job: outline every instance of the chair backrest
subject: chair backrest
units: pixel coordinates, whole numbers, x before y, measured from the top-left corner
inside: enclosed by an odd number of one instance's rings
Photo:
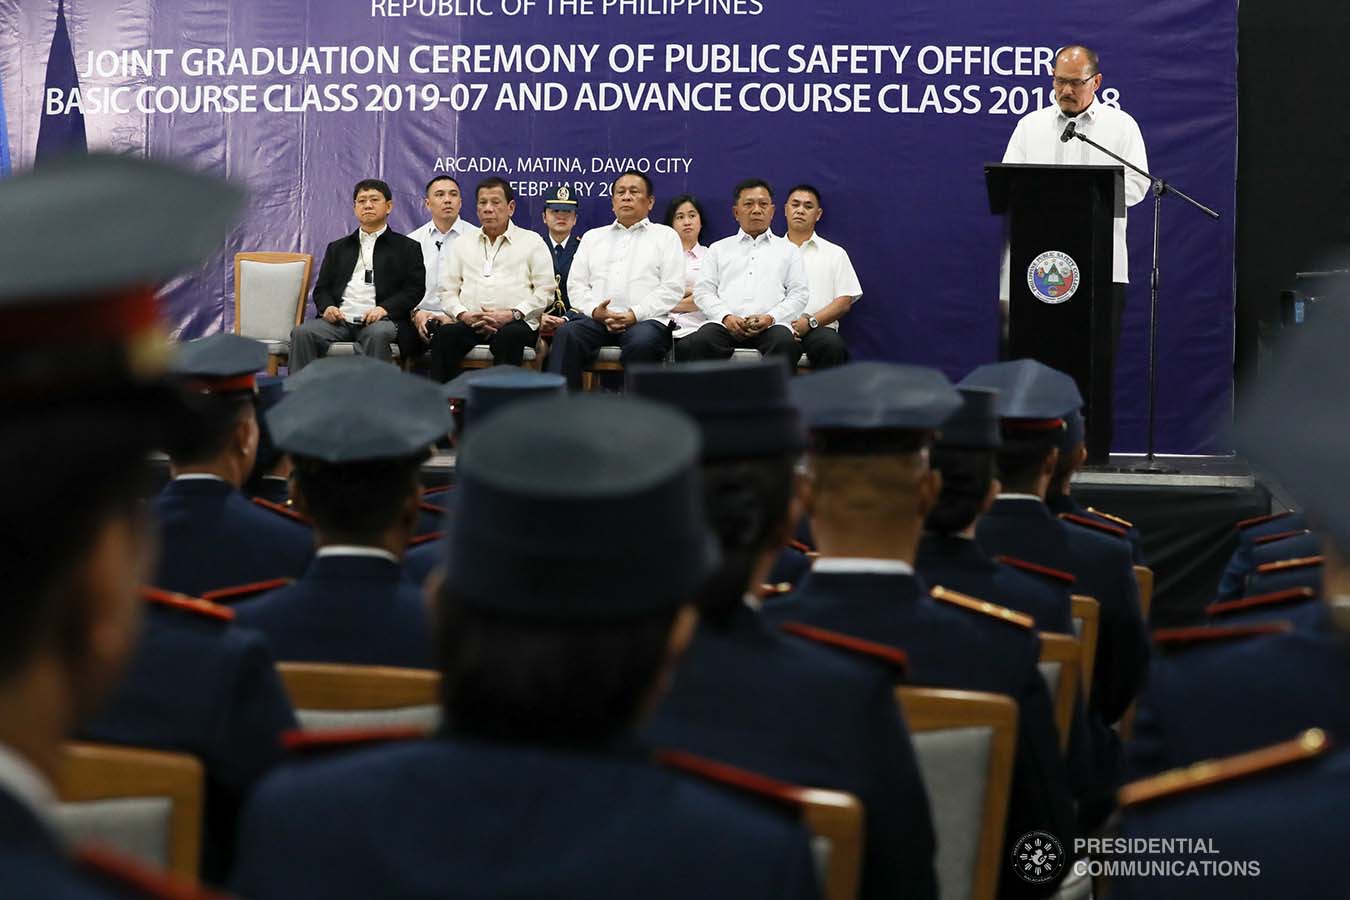
[[[998,885],[1017,736],[1017,703],[1009,697],[998,694],[902,686],[895,691],[911,733],[930,802],[937,841],[937,870],[941,896],[953,900],[993,900]]]
[[[204,766],[194,757],[184,754],[70,741],[64,746],[56,788],[60,803],[57,809],[58,826],[71,844],[98,842],[156,868],[196,880],[201,849],[204,781]]]
[[[803,806],[803,819],[814,835],[813,848],[825,900],[856,900],[860,885],[864,835],[864,812],[861,802],[851,794],[830,790],[803,788],[798,798]]]
[[[1100,605],[1094,598],[1084,595],[1071,595],[1071,609],[1074,631],[1080,642],[1082,654],[1081,681],[1084,701],[1091,695],[1095,665],[1095,654],[1099,638],[1100,624]]]
[[[1149,619],[1154,588],[1154,573],[1148,566],[1134,565],[1133,570],[1138,589],[1140,606],[1143,620],[1147,624]]]
[[[242,252],[235,255],[234,268],[235,303],[235,333],[257,339],[271,341],[289,341],[291,329],[301,323],[308,292],[313,258],[310,254],[281,252]]]
[[[313,663],[280,662],[277,668],[289,694],[301,727],[308,731],[405,726],[434,730],[441,722],[439,698],[440,675],[436,671],[390,667]]]
[[[1080,641],[1076,638],[1060,634],[1040,632],[1041,651],[1039,668],[1049,690],[1053,705],[1055,721],[1059,734],[1061,752],[1066,749],[1082,671],[1082,653]]]

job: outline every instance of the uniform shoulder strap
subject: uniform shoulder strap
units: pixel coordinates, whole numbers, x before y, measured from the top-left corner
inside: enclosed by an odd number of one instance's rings
[[[908,674],[908,658],[904,651],[894,647],[801,623],[788,621],[780,624],[780,630],[785,633],[832,648],[842,650],[882,662],[897,671],[898,675],[902,677]]]
[[[763,583],[758,586],[755,591],[755,595],[762,600],[784,595],[790,593],[794,586],[788,582],[771,583]]]
[[[655,758],[659,765],[665,768],[696,776],[705,781],[724,787],[729,787],[749,796],[775,803],[791,811],[800,812],[804,805],[808,789],[749,770],[680,750],[656,750]]]
[[[1071,587],[1076,583],[1076,576],[1070,573],[1006,555],[998,555],[995,561],[1032,574],[1045,577]]]
[[[205,618],[223,622],[232,622],[236,616],[234,611],[203,598],[198,598],[145,585],[142,589],[142,599],[159,606],[175,609]]]
[[[1254,609],[1305,602],[1314,598],[1317,593],[1308,587],[1296,587],[1283,590],[1240,598],[1235,600],[1212,603],[1206,607],[1205,612],[1211,617],[1222,616]]]
[[[284,505],[278,504],[261,497],[252,497],[251,502],[260,508],[309,527],[311,523],[307,518],[295,510]]]
[[[413,537],[409,542],[410,547],[424,544],[440,540],[445,537],[446,532],[442,531],[435,531]]]
[[[215,603],[233,603],[292,584],[293,579],[285,578],[276,578],[234,586],[229,586],[204,592],[203,599]]]
[[[1319,757],[1330,749],[1331,741],[1321,729],[1314,728],[1304,732],[1295,739],[1253,751],[1225,758],[1201,761],[1187,767],[1172,770],[1122,787],[1119,793],[1120,807],[1127,808],[1242,779]]]
[[[1127,530],[1134,527],[1135,524],[1125,519],[1089,506],[1087,508],[1088,512],[1106,519],[1119,525]]]
[[[225,895],[207,889],[178,877],[147,867],[142,863],[102,847],[81,847],[76,853],[76,863],[80,870],[100,882],[113,886],[120,896],[155,898],[162,900],[226,900]]]
[[[931,598],[951,605],[1029,630],[1034,629],[1035,621],[1031,616],[936,585],[931,592]]]
[[[388,743],[424,739],[428,733],[425,729],[412,726],[393,726],[380,728],[356,728],[308,731],[299,728],[282,732],[281,742],[284,749],[296,755],[309,756]]]
[[[1285,620],[1241,626],[1207,626],[1157,629],[1152,634],[1153,643],[1164,653],[1173,653],[1196,647],[1241,641],[1256,637],[1286,634],[1293,631],[1293,625]]]
[[[1290,530],[1262,536],[1255,538],[1251,542],[1253,546],[1262,546],[1311,533],[1306,529],[1300,530]]]
[[[1275,561],[1258,565],[1256,571],[1263,574],[1268,573],[1321,566],[1324,562],[1324,557],[1317,555],[1313,556]]]
[[[1126,529],[1093,518],[1072,513],[1060,513],[1060,519],[1082,527],[1088,528],[1120,538],[1127,538],[1127,533]]]
[[[1244,531],[1253,527],[1282,519],[1292,515],[1292,511],[1283,511],[1285,512],[1276,513],[1245,519],[1238,522],[1235,527],[1238,531]]]

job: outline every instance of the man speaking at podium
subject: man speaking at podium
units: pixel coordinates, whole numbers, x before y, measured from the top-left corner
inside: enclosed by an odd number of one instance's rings
[[[1064,137],[1071,122],[1075,130],[1147,171],[1148,166],[1144,141],[1136,121],[1118,107],[1105,104],[1095,97],[1102,81],[1098,54],[1085,46],[1073,45],[1061,49],[1056,56],[1053,78],[1054,104],[1027,114],[1018,123],[1010,139],[1002,161],[1006,163],[1119,166],[1117,162],[1086,143]],[[1114,220],[1112,315],[1111,347],[1117,349],[1128,280],[1128,264],[1125,217]],[[1089,460],[1105,462],[1110,449],[1113,418],[1112,409],[1097,410],[1095,429],[1088,436]],[[1150,192],[1150,181],[1145,177],[1126,168],[1124,180],[1126,206],[1135,206]],[[999,296],[1006,315],[1009,298],[1009,255],[1005,245]]]

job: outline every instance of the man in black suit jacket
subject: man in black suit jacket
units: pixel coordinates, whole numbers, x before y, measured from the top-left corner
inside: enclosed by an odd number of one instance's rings
[[[384,181],[368,179],[358,182],[354,190],[354,210],[359,223],[358,230],[327,245],[312,296],[319,316],[296,327],[291,334],[290,371],[294,373],[325,353],[334,341],[356,341],[363,354],[386,360],[392,360],[391,345],[397,336],[397,322],[406,322],[425,291],[425,270],[419,243],[388,228],[387,221],[393,206],[391,189]]]

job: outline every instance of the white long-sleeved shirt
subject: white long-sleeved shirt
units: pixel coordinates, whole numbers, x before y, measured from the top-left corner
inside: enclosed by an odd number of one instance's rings
[[[1060,138],[1069,121],[1076,122],[1076,130],[1147,171],[1148,163],[1142,135],[1136,122],[1129,114],[1117,108],[1105,105],[1094,98],[1093,103],[1076,117],[1068,117],[1054,104],[1028,114],[1019,121],[1011,137],[1003,158],[1004,163],[1072,165],[1103,165],[1120,166],[1118,162],[1082,141],[1063,142]],[[1113,282],[1129,283],[1125,217],[1114,220]],[[1126,205],[1137,205],[1151,190],[1150,180],[1126,168],[1124,180]],[[1000,299],[1007,300],[1009,296],[1009,252],[1005,244],[1001,277]]]
[[[425,294],[415,310],[442,311],[442,305],[438,290],[440,271],[443,262],[448,260],[453,244],[457,239],[477,233],[479,229],[459,216],[447,233],[441,233],[432,220],[415,231],[411,236],[418,241],[422,248],[426,278]]]
[[[692,292],[699,276],[703,259],[707,253],[708,247],[696,243],[691,249],[682,253],[685,269],[684,290]],[[707,323],[707,318],[701,310],[697,309],[688,312],[672,313],[671,318],[674,326],[673,337],[678,339],[693,333]]]
[[[452,252],[442,268],[439,285],[445,313],[453,319],[467,311],[519,309],[531,327],[537,329],[541,313],[553,299],[556,285],[551,254],[542,237],[511,222],[505,232],[492,241],[480,228],[477,234],[454,240]]]
[[[862,296],[862,289],[850,259],[844,248],[814,233],[800,247],[810,291],[810,297],[806,310],[809,315],[816,315],[839,297],[848,295],[855,304]],[[836,330],[840,327],[839,323],[837,319],[825,326]]]
[[[583,236],[570,267],[567,288],[569,301],[574,309],[590,317],[599,304],[608,299],[610,311],[632,311],[638,320],[669,321],[671,311],[683,294],[685,264],[681,240],[674,230],[645,218],[627,228],[618,222],[592,229]]]
[[[743,317],[768,314],[773,317],[776,325],[788,326],[804,312],[809,298],[809,288],[800,251],[791,242],[768,231],[754,238],[739,229],[737,234],[718,241],[711,245],[701,264],[699,279],[695,286],[695,302],[711,322],[720,323],[728,314]]]

